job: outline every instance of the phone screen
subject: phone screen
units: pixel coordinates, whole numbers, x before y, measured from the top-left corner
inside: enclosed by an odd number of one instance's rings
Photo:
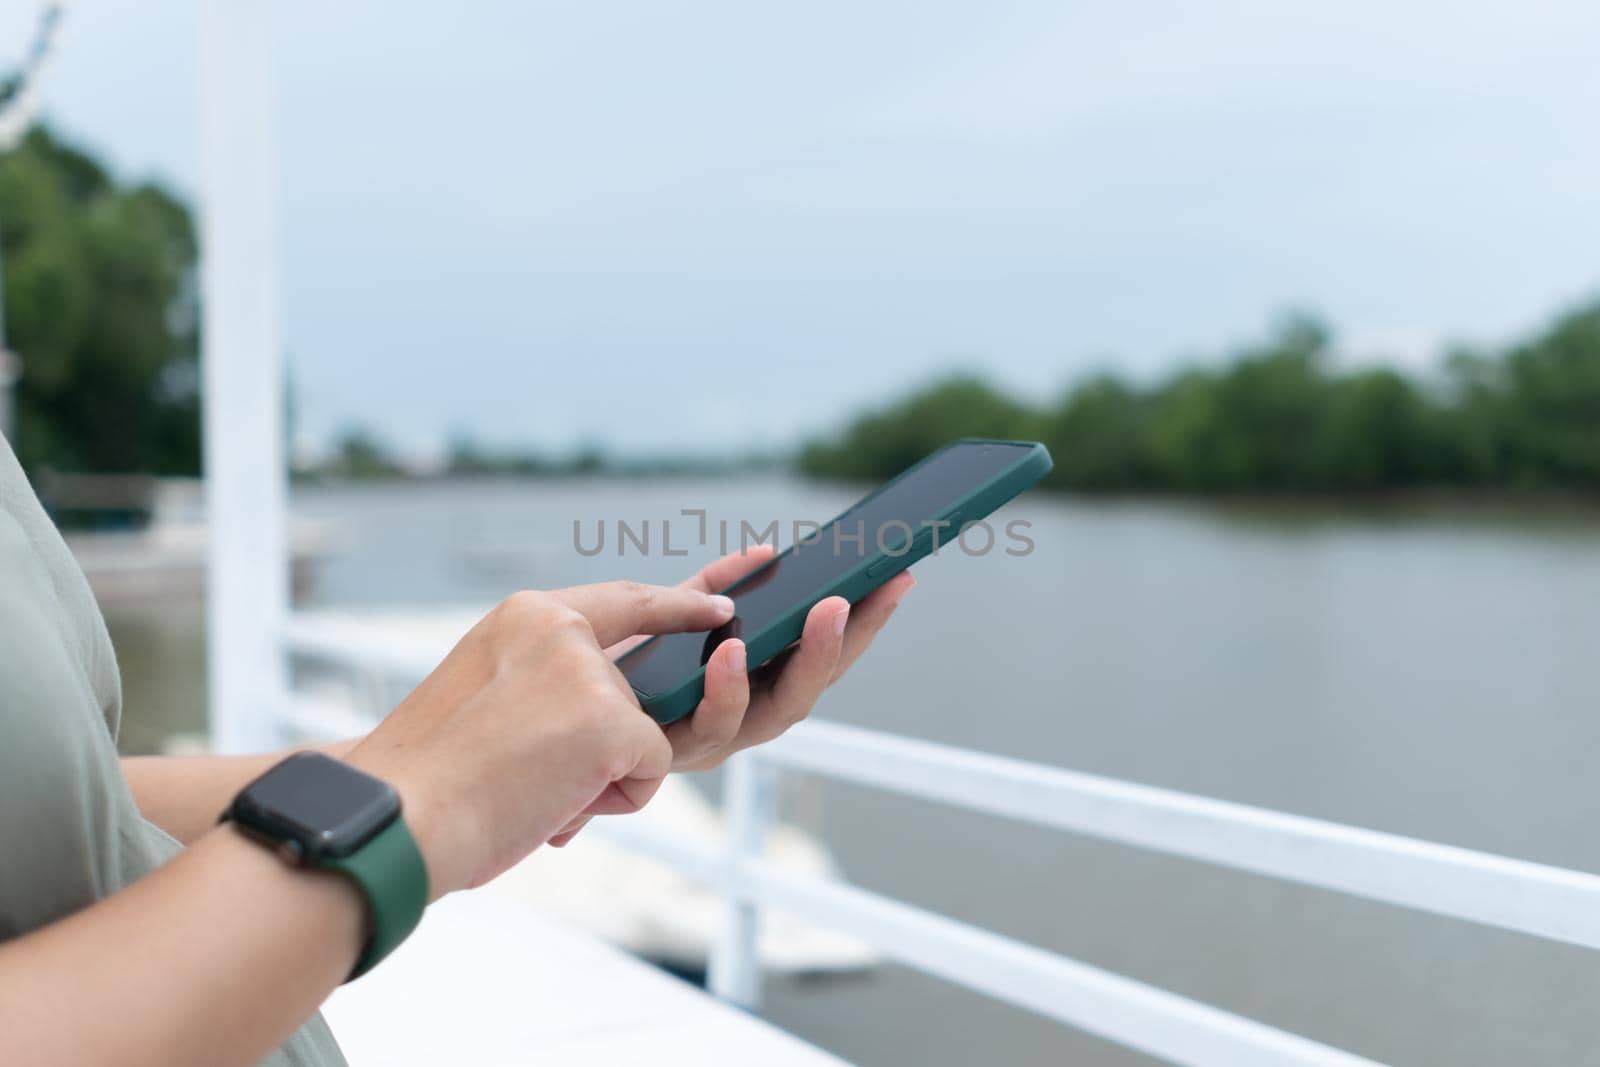
[[[963,441],[942,450],[910,472],[897,478],[770,562],[723,591],[735,601],[735,617],[716,630],[661,635],[634,649],[617,663],[632,687],[642,694],[664,693],[680,685],[704,665],[720,642],[737,636],[748,641],[798,605],[813,602],[867,557],[903,554],[912,537],[947,513],[964,495],[1016,464],[1030,450],[1028,445]],[[956,539],[957,528],[933,530],[940,546]]]

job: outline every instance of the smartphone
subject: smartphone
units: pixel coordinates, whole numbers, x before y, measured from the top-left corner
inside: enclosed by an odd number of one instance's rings
[[[940,546],[951,544],[967,524],[980,521],[1042,478],[1053,466],[1045,445],[1032,442],[965,439],[934,452],[756,570],[720,592],[735,600],[734,618],[716,630],[657,635],[624,655],[617,664],[648,714],[665,725],[692,712],[702,698],[705,665],[720,642],[737,637],[746,643],[748,669],[754,670],[799,640],[809,608],[827,597],[842,596],[852,604]]]

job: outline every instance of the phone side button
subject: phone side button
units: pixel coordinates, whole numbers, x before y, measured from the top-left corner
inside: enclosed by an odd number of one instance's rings
[[[904,557],[889,557],[878,561],[869,566],[866,574],[871,578],[879,578],[891,572],[899,565],[903,563]]]
[[[928,548],[936,553],[958,539],[963,519],[962,513],[958,510],[947,516],[940,525],[932,529],[932,533]]]

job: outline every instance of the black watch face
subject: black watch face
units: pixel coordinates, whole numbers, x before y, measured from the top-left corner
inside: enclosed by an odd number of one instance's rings
[[[327,756],[309,752],[290,756],[247,787],[236,800],[231,815],[243,826],[266,834],[274,839],[297,844],[305,858],[348,855],[361,847],[400,813],[399,796],[386,783]]]

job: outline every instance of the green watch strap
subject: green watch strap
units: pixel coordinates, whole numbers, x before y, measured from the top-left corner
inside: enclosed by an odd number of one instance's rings
[[[397,816],[390,824],[350,855],[342,857],[323,857],[317,868],[343,874],[357,883],[368,900],[371,925],[371,936],[349,979],[363,975],[385,957],[409,935],[419,922],[429,900],[429,885],[425,861],[403,819]]]

